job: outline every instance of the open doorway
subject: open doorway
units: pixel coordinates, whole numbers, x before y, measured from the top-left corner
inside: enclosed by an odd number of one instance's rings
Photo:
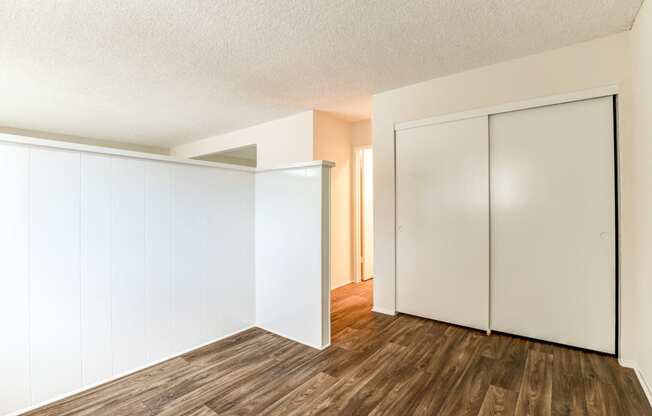
[[[373,300],[373,173],[372,126],[370,118],[351,120],[333,112],[315,111],[315,159],[330,160],[337,164],[330,170],[331,180],[330,192],[331,200],[330,230],[331,242],[331,271],[330,275],[331,299],[331,336],[333,340],[352,332],[351,328],[359,321],[371,319]]]
[[[373,278],[373,254],[374,250],[373,245],[373,152],[370,145],[354,147],[354,184],[353,189],[354,213],[354,282],[359,283]]]

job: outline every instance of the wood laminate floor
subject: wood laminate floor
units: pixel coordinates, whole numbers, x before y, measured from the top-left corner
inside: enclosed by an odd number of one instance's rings
[[[486,336],[480,332],[405,315],[393,317],[370,312],[372,281],[336,289],[332,294],[332,346],[323,351],[318,351],[259,329],[252,329],[150,368],[30,413],[34,415],[149,415],[153,416],[294,415],[482,415],[552,415],[580,415],[643,416],[652,415],[652,411],[632,370],[623,368],[611,357],[503,335]]]

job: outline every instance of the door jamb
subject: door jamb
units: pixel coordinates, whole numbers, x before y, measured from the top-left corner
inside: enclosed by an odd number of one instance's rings
[[[362,282],[362,255],[361,251],[362,233],[362,226],[361,222],[362,212],[361,200],[362,192],[361,186],[362,174],[362,151],[366,149],[372,149],[372,145],[361,145],[359,146],[353,146],[353,173],[352,177],[353,183],[353,243],[354,247],[353,264],[353,280],[356,284]]]

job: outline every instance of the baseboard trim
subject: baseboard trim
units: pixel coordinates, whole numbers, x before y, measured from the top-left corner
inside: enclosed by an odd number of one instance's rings
[[[371,310],[373,311],[371,312],[375,312],[387,315],[394,316],[396,315],[396,311],[395,310],[378,307],[374,305]]]
[[[262,325],[258,324],[257,327],[263,330],[295,342],[299,343],[318,350],[323,350],[330,346],[330,341],[325,345],[321,346],[315,345],[305,342],[283,333],[279,331],[270,329]]]
[[[137,368],[106,379],[96,383],[91,384],[56,397],[4,415],[5,416],[18,416],[24,413],[30,412],[66,399],[78,394],[85,392],[98,387],[118,380],[125,377],[144,370],[175,358],[227,338],[256,327],[256,325],[251,325],[244,328],[193,347],[162,359],[152,362]]]
[[[352,280],[350,281],[341,283],[337,285],[331,287],[331,291],[332,290],[351,284],[356,282]]]
[[[652,390],[647,382],[645,377],[635,362],[619,359],[619,364],[624,367],[630,368],[634,371],[643,390],[651,406],[652,406]]]

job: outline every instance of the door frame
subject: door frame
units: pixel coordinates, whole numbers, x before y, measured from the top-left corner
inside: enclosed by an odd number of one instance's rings
[[[362,196],[362,151],[368,149],[373,149],[373,145],[360,145],[358,146],[353,146],[353,173],[352,177],[353,183],[352,190],[353,188],[353,241],[354,248],[353,263],[353,279],[355,283],[359,283],[363,281],[362,276],[362,254],[361,250],[362,238],[362,222],[361,224],[362,212],[361,200]]]
[[[620,173],[621,160],[620,147],[620,139],[621,135],[619,119],[620,113],[620,93],[618,85],[614,84],[565,94],[547,96],[464,111],[397,123],[394,124],[394,256],[394,314],[396,314],[398,269],[397,264],[398,227],[396,214],[397,200],[397,166],[396,162],[397,132],[402,130],[466,119],[528,109],[610,96],[613,97],[614,171],[614,179],[615,229],[616,235],[614,247],[615,285],[615,352],[613,356],[620,358],[621,344],[621,296],[622,292],[620,272],[622,268],[621,239],[621,225],[622,179]],[[487,332],[491,334],[491,326]]]

